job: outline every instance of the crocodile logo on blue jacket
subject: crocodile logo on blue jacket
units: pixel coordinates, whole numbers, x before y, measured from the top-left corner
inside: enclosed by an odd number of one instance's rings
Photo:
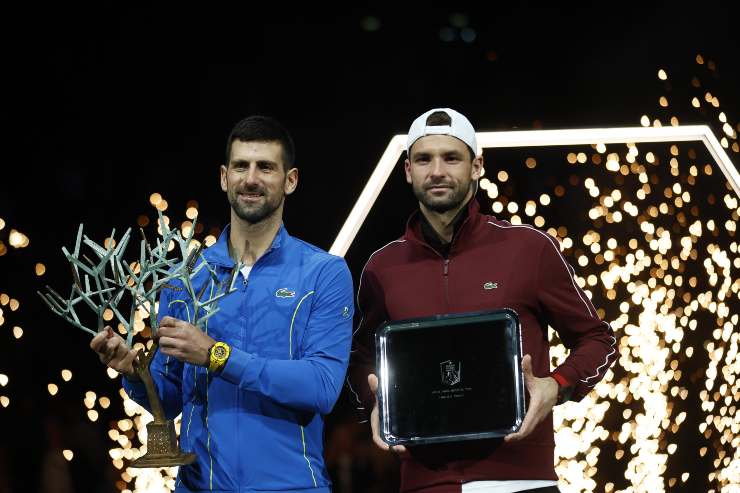
[[[280,288],[275,292],[275,296],[279,298],[291,298],[295,297],[295,291],[291,291],[286,288]]]

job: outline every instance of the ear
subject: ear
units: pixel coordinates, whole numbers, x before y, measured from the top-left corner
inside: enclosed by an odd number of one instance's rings
[[[411,164],[409,159],[407,158],[404,163],[404,169],[407,183],[412,185],[411,172]]]
[[[228,188],[227,175],[227,168],[225,165],[221,165],[220,168],[220,183],[222,191],[227,192]]]
[[[481,155],[473,159],[471,169],[471,179],[475,180],[479,179],[482,173],[483,167],[483,156]]]
[[[284,191],[287,196],[293,193],[297,187],[298,181],[299,172],[297,168],[291,168],[286,174],[285,182],[284,187]]]

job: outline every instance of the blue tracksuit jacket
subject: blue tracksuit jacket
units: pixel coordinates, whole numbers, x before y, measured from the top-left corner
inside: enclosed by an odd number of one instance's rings
[[[179,469],[176,491],[256,492],[271,491],[329,492],[331,484],[323,460],[323,415],[330,413],[342,387],[350,352],[353,310],[352,278],[344,260],[293,237],[281,226],[270,248],[254,265],[247,280],[240,274],[236,284],[237,291],[219,301],[220,311],[209,319],[204,329],[212,338],[228,343],[233,350],[221,374],[211,374],[206,368],[183,363],[158,352],[152,362],[151,371],[168,418],[173,418],[182,412],[181,449],[197,454],[196,463]],[[187,301],[184,290],[166,289],[160,294],[159,317],[168,315],[184,320],[192,320],[192,304]],[[204,257],[226,281],[233,266],[227,247],[229,229],[227,225],[216,244],[204,251]],[[130,397],[149,409],[143,384],[124,379],[124,386]],[[207,279],[204,269],[193,282],[196,294]]]

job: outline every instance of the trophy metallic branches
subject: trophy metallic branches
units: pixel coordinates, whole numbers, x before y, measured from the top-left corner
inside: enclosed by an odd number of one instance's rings
[[[116,245],[114,229],[106,246],[99,245],[83,234],[83,224],[79,227],[74,249],[71,253],[64,246],[62,250],[70,265],[73,281],[69,297],[65,298],[52,288],[46,285],[47,293],[38,293],[52,311],[76,327],[93,335],[104,328],[104,311],[109,308],[126,331],[128,347],[132,347],[135,332],[136,311],[140,309],[149,316],[153,337],[158,332],[156,295],[164,288],[184,289],[192,303],[193,312],[189,322],[203,329],[206,320],[218,312],[218,300],[235,291],[234,284],[241,264],[235,265],[228,279],[221,283],[216,271],[203,257],[201,244],[193,239],[195,227],[184,238],[177,229],[170,230],[160,212],[159,223],[161,233],[152,248],[142,230],[138,261],[130,263],[123,259],[123,254],[130,239],[130,228]],[[97,316],[96,330],[92,330],[80,320],[76,307],[83,301]],[[204,269],[208,274],[208,279],[197,293],[192,282]],[[80,252],[83,243],[98,257],[96,263]],[[128,313],[124,316],[123,301],[126,294],[130,295]],[[167,258],[170,251],[177,246],[179,257]],[[204,299],[206,290],[209,295]]]
[[[79,226],[74,250],[71,254],[64,246],[62,250],[69,263],[74,281],[68,298],[64,298],[48,285],[46,294],[38,293],[50,309],[73,325],[93,335],[104,328],[104,313],[107,308],[111,309],[128,330],[128,320],[124,319],[118,311],[117,307],[125,293],[124,285],[120,281],[120,276],[118,272],[114,272],[115,279],[111,279],[106,276],[106,271],[110,268],[115,269],[116,262],[125,248],[130,238],[130,230],[125,233],[117,246],[113,248],[115,233],[114,229],[111,235],[108,248],[101,247],[84,236],[84,243],[95,252],[98,257],[97,264],[80,252],[83,236],[83,225]],[[82,301],[97,315],[97,326],[95,331],[91,329],[81,322],[75,308]],[[84,287],[80,275],[80,271],[84,272]],[[94,283],[94,288],[90,284],[91,277]]]
[[[167,420],[149,369],[150,364],[158,348],[157,342],[158,316],[157,294],[163,289],[183,290],[194,311],[187,310],[188,322],[203,330],[207,320],[219,311],[218,302],[225,296],[236,291],[234,284],[242,263],[235,265],[226,279],[220,281],[217,271],[205,260],[201,243],[193,239],[195,223],[185,238],[177,229],[170,230],[160,211],[159,216],[159,234],[153,247],[148,241],[142,229],[138,260],[130,263],[124,260],[123,255],[130,239],[130,228],[116,244],[114,229],[106,243],[102,246],[83,235],[83,224],[79,227],[73,251],[61,248],[71,268],[73,281],[69,296],[65,298],[48,285],[46,293],[37,292],[51,311],[92,336],[105,328],[106,310],[110,311],[126,332],[126,346],[133,349],[133,339],[136,332],[137,311],[140,318],[149,317],[152,341],[148,351],[142,350],[137,353],[134,369],[145,387],[154,420],[147,441],[147,454],[131,464],[136,467],[157,467],[186,464],[194,461],[194,455],[181,453],[177,448],[173,422]],[[96,314],[96,326],[94,330],[81,321],[76,308],[82,302]],[[93,261],[80,251],[83,244],[96,255],[97,260]],[[201,286],[197,293],[194,286],[196,276]],[[169,251],[177,249],[179,254],[168,258]]]

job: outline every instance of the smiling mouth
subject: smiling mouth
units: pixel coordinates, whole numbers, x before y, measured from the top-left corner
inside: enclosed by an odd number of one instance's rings
[[[263,197],[263,193],[239,193],[238,195],[242,200],[251,201],[255,201]]]

